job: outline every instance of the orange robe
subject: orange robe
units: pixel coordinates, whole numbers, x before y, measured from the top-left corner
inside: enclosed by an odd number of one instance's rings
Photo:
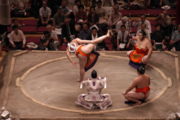
[[[135,50],[131,52],[129,58],[131,59],[129,60],[135,63],[142,63],[142,58],[146,55],[148,54],[148,49],[142,49],[138,48],[135,44],[134,48],[135,46]]]

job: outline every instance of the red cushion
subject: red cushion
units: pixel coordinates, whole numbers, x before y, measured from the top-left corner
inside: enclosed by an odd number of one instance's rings
[[[161,9],[154,9],[156,10],[150,9],[146,9],[148,10],[121,10],[121,14],[122,12],[123,16],[136,15],[142,15],[146,14],[156,16],[162,13],[164,11]],[[168,10],[167,13],[168,14],[172,15],[176,15],[176,10]]]
[[[60,46],[59,50],[61,50],[65,51],[67,49],[67,45],[63,45],[61,46]]]
[[[37,20],[35,19],[20,19],[17,21],[21,24],[31,26],[36,26],[37,24]]]
[[[47,28],[45,27],[39,27],[38,30],[38,32],[42,32],[47,31]]]
[[[33,32],[37,31],[36,27],[32,26],[23,26],[20,28],[24,33],[29,32]]]

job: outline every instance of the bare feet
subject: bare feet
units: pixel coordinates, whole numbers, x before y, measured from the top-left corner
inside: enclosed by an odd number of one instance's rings
[[[111,37],[112,35],[112,30],[108,30],[106,35],[108,36],[106,37]]]
[[[137,102],[133,105],[141,105],[142,103],[140,100],[139,102]]]
[[[143,103],[140,101],[137,102],[133,101],[125,101],[125,104],[131,105],[135,106],[133,105],[139,105]]]

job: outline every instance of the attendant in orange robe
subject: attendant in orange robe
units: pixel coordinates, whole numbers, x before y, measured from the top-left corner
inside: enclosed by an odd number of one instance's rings
[[[146,37],[146,33],[144,31],[140,31],[142,32],[138,33],[138,35],[132,38],[134,39],[132,39],[134,42],[134,50],[130,51],[127,52],[129,53],[127,53],[129,57],[130,61],[129,64],[135,68],[138,68],[140,66],[144,66],[146,63],[147,65],[147,63],[151,56],[152,52],[152,45],[150,40]],[[128,44],[130,44],[129,42]]]

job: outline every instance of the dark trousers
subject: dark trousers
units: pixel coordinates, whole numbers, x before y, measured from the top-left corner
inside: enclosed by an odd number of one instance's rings
[[[8,28],[8,26],[6,25],[0,25],[0,34],[2,34],[6,32],[7,32]]]
[[[176,50],[176,51],[180,51],[180,41],[176,43],[175,42],[174,46]]]
[[[169,46],[169,50],[171,50],[174,46],[176,50],[176,51],[180,51],[180,41],[178,42],[177,42],[174,44]]]
[[[23,42],[15,42],[13,43],[17,46],[14,48],[12,47],[13,50],[23,50],[24,49],[23,46]]]

